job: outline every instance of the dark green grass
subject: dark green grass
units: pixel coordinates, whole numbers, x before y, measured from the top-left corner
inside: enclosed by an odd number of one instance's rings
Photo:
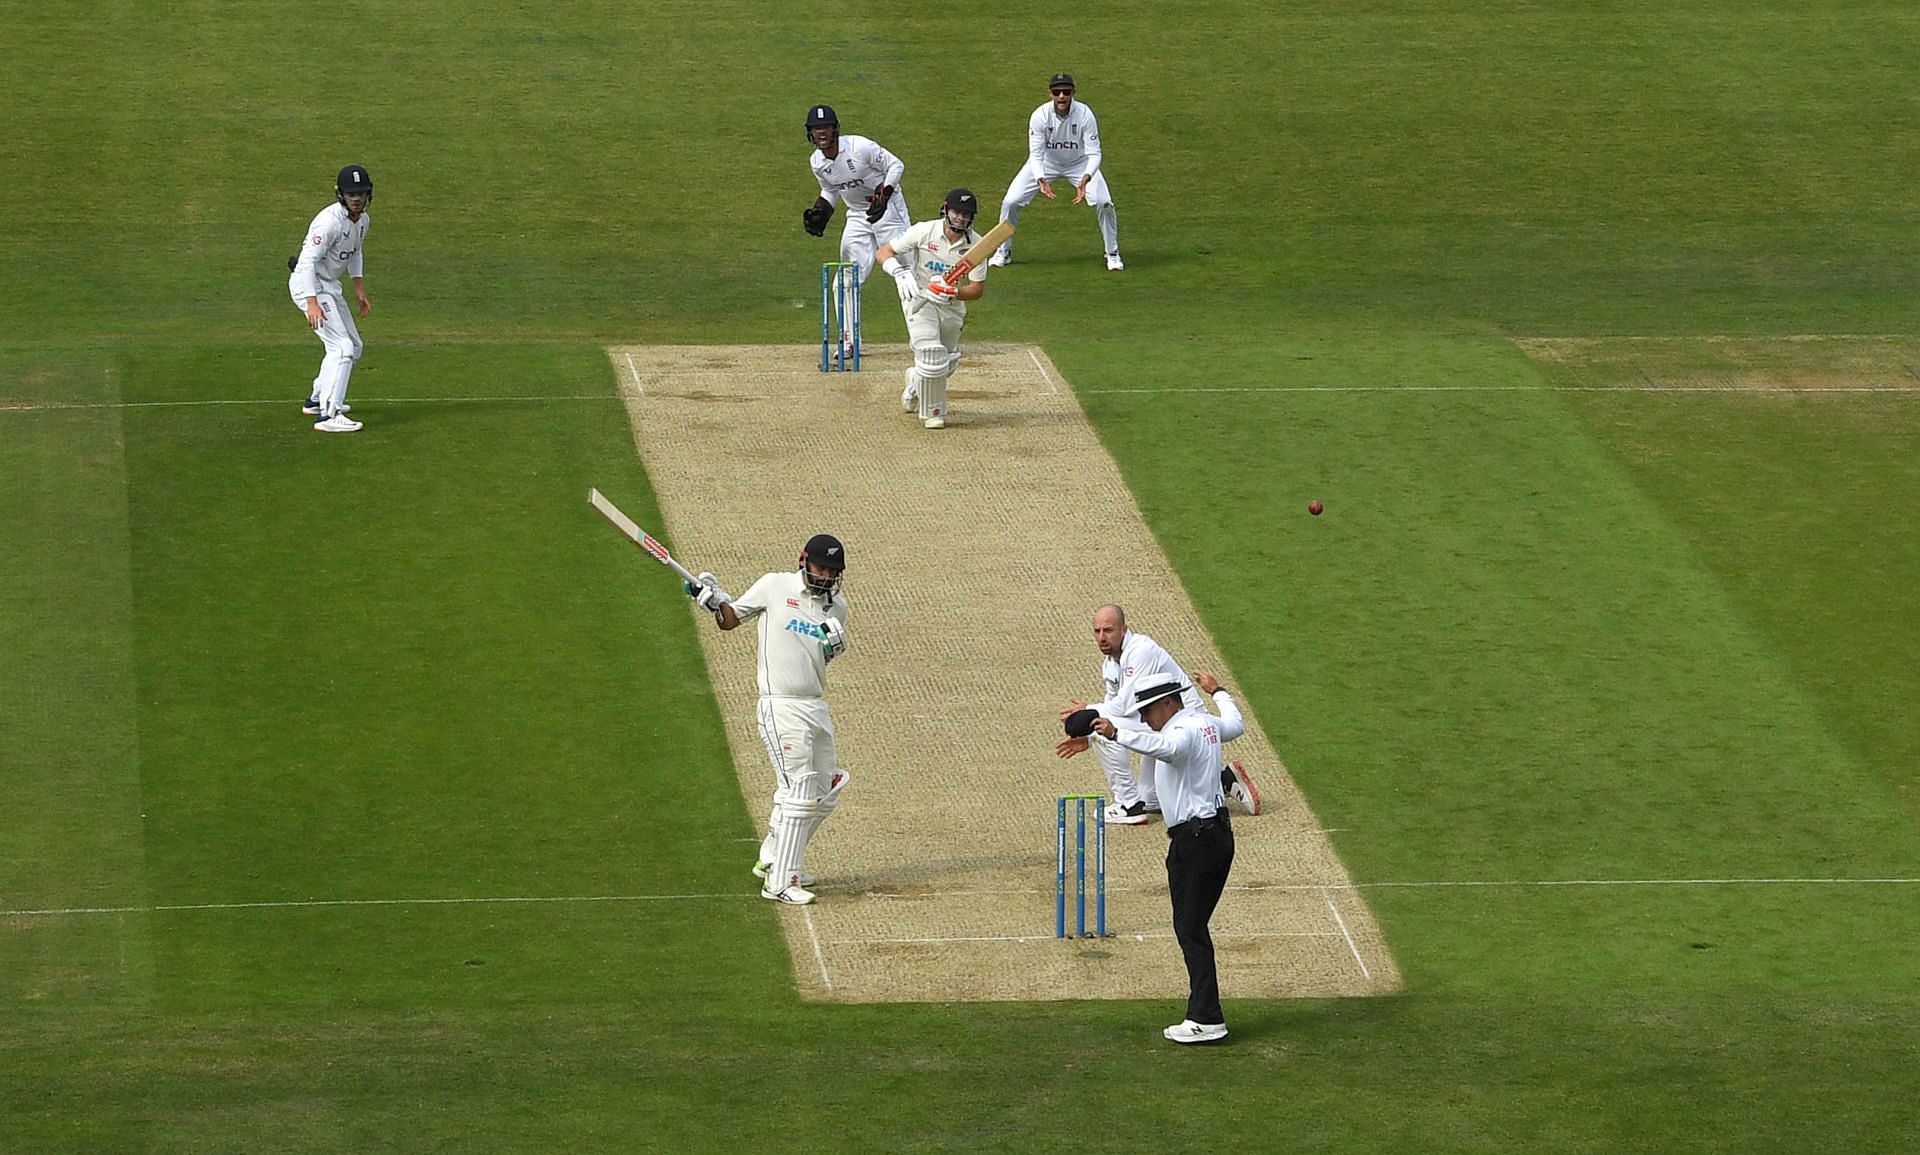
[[[134,912],[0,919],[0,1146],[12,1150],[728,1150],[781,1141],[815,1149],[1310,1148],[1359,1150],[1896,1149],[1920,1128],[1913,886],[1381,887],[1368,890],[1410,985],[1390,1000],[1229,1004],[1234,1044],[1200,1055],[1158,1043],[1169,1004],[800,1006],[774,916],[740,884],[750,837],[683,600],[584,509],[589,483],[655,521],[600,340],[804,341],[812,264],[832,250],[794,227],[810,190],[799,117],[818,98],[907,157],[916,211],[962,181],[996,204],[1047,73],[1068,66],[1103,120],[1129,271],[1101,272],[1090,212],[1036,205],[968,336],[1043,340],[1071,380],[1355,877],[1369,883],[1918,875],[1914,762],[1915,412],[1908,400],[1565,397],[1494,334],[1906,331],[1913,311],[1914,13],[1900,5],[1320,5],[1180,11],[1139,3],[1037,24],[1026,9],[819,14],[720,4],[305,8],[199,2],[134,20],[122,4],[0,5],[0,163],[0,399],[142,406],[0,414],[0,909],[119,906]],[[349,158],[378,179],[357,438],[316,438],[293,411],[319,353],[285,299],[283,258]],[[157,905],[597,896],[621,901],[162,910]],[[950,75],[953,43],[1020,26],[989,68]],[[356,63],[313,48],[345,20]]]

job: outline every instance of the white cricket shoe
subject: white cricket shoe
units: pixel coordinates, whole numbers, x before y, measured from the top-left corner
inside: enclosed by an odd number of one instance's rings
[[[1104,821],[1109,824],[1124,825],[1147,825],[1152,819],[1152,813],[1144,802],[1137,802],[1129,806],[1123,806],[1116,801],[1107,803],[1104,813]]]
[[[333,433],[348,433],[360,430],[364,426],[361,422],[351,419],[343,413],[336,413],[335,415],[315,423],[313,428],[317,431]]]
[[[1123,261],[1118,253],[1111,253],[1106,255],[1106,266],[1109,271],[1120,271],[1124,270],[1125,266]]]
[[[989,267],[1006,267],[1012,263],[1012,258],[1010,252],[1003,250],[997,250],[988,261]]]
[[[756,877],[764,880],[770,872],[772,865],[769,861],[762,860],[757,862],[752,869],[752,874]],[[817,881],[816,876],[803,871],[798,876],[801,886],[812,887]]]
[[[1183,1044],[1206,1043],[1218,1041],[1228,1036],[1228,1029],[1224,1023],[1210,1024],[1201,1024],[1188,1019],[1165,1029],[1162,1035],[1169,1040]]]
[[[904,412],[915,412],[918,407],[918,387],[913,370],[910,368],[905,371],[905,387],[901,395],[901,401]]]
[[[946,427],[946,419],[942,416],[936,415],[931,417],[926,418],[923,423],[925,428],[931,430],[942,429]]]
[[[791,883],[784,888],[777,891],[762,887],[761,898],[790,905],[810,905],[816,900],[816,894],[795,883]]]
[[[1247,814],[1257,816],[1261,811],[1261,798],[1252,778],[1241,762],[1229,761],[1222,770],[1222,779],[1223,790],[1227,797],[1239,805]]]

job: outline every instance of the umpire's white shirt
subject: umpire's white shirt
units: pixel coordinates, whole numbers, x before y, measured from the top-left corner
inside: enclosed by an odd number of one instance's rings
[[[1047,179],[1072,177],[1077,178],[1099,172],[1102,155],[1097,121],[1091,109],[1075,99],[1064,117],[1057,115],[1051,101],[1042,104],[1031,115],[1029,125],[1029,164]]]
[[[289,292],[295,301],[303,302],[309,297],[342,296],[342,273],[354,278],[363,277],[363,250],[370,223],[370,212],[364,210],[357,221],[350,218],[345,207],[337,202],[320,212],[310,224],[295,267],[289,278]]]
[[[830,603],[808,591],[798,571],[766,573],[732,603],[737,617],[742,621],[758,618],[759,665],[757,685],[762,696],[824,697],[826,675],[823,622],[830,616],[845,629],[848,607],[844,594],[836,591]]]
[[[1117,729],[1117,743],[1156,760],[1155,779],[1164,822],[1170,828],[1192,819],[1210,817],[1225,807],[1221,786],[1222,744],[1244,734],[1244,721],[1230,693],[1223,688],[1212,695],[1219,717],[1192,706],[1183,707],[1160,731]]]
[[[857,135],[841,135],[838,139],[837,155],[830,159],[817,149],[811,154],[810,165],[824,197],[830,201],[838,199],[849,212],[858,213],[864,221],[871,195],[882,185],[893,185],[896,194],[888,207],[901,206],[901,218],[905,219],[905,197],[899,186],[904,175],[904,163],[874,140]]]

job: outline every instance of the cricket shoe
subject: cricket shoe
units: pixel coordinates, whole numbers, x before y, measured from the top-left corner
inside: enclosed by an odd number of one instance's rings
[[[1124,270],[1125,266],[1123,261],[1118,253],[1111,253],[1106,255],[1106,266],[1109,271],[1120,271]]]
[[[336,414],[314,424],[314,430],[332,433],[348,433],[360,430],[364,424],[348,417],[343,413]]]
[[[923,423],[925,428],[931,430],[944,429],[947,423],[944,416],[936,415],[925,419]]]
[[[754,876],[763,880],[767,877],[772,867],[771,861],[757,861],[751,872]],[[815,876],[809,873],[801,872],[798,876],[799,881],[802,886],[809,887],[813,886],[817,880]]]
[[[1012,263],[1012,258],[1009,252],[1002,250],[997,250],[989,260],[989,267],[1006,267]]]
[[[1129,806],[1123,806],[1117,802],[1111,802],[1106,805],[1104,813],[1104,821],[1109,824],[1126,825],[1147,825],[1152,819],[1152,812],[1144,802],[1137,802]]]
[[[761,893],[762,898],[789,905],[810,905],[816,900],[816,894],[795,883],[791,883],[784,888],[777,891],[763,887]]]
[[[904,412],[915,412],[918,407],[918,386],[913,372],[910,367],[905,373],[905,387],[901,395],[901,401]]]
[[[301,412],[306,415],[319,415],[322,410],[317,398],[310,397],[303,404]],[[338,407],[338,411],[343,413],[351,411],[351,406],[343,403]]]
[[[1164,1029],[1163,1034],[1166,1039],[1183,1044],[1207,1043],[1219,1041],[1227,1037],[1228,1029],[1224,1023],[1210,1024],[1201,1024],[1188,1019]]]
[[[1229,799],[1238,804],[1249,815],[1257,816],[1261,811],[1261,798],[1252,778],[1242,763],[1230,760],[1222,770],[1222,789]]]

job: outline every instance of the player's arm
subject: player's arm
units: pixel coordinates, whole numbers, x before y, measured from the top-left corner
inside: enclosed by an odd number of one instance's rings
[[[819,189],[819,193],[815,202],[803,210],[803,227],[808,234],[815,236],[823,236],[834,212],[834,205],[831,191],[822,173],[818,170],[813,170]]]
[[[974,301],[984,295],[987,265],[983,263],[970,270],[956,291],[955,296],[962,301]]]
[[[869,197],[867,219],[869,223],[876,223],[885,215],[889,202],[904,175],[904,163],[877,142],[871,142],[871,151],[868,159],[871,167],[881,173],[881,183]]]
[[[919,293],[919,285],[912,269],[912,259],[899,253],[891,243],[884,243],[875,251],[874,258],[881,270],[894,279],[898,295],[903,305],[909,303]]]
[[[319,292],[316,261],[332,238],[323,213],[310,224],[300,250],[293,262],[293,290],[304,299],[307,318],[311,327],[318,328],[324,321],[324,314],[318,299]]]
[[[357,300],[358,310],[361,316],[366,316],[370,310],[370,303],[365,289],[363,259],[366,231],[363,231],[358,245],[349,261],[348,270]]]
[[[768,580],[772,575],[764,575],[744,593],[737,598],[720,602],[713,610],[717,626],[724,631],[729,631],[764,612],[768,607],[770,599]]]
[[[1080,183],[1082,187],[1100,170],[1103,156],[1097,121],[1090,109],[1086,109],[1086,122],[1082,140],[1082,153],[1085,159],[1085,170]]]
[[[1218,730],[1222,742],[1232,741],[1245,733],[1244,720],[1231,693],[1208,671],[1196,669],[1193,678],[1194,684],[1211,699],[1219,715]]]

